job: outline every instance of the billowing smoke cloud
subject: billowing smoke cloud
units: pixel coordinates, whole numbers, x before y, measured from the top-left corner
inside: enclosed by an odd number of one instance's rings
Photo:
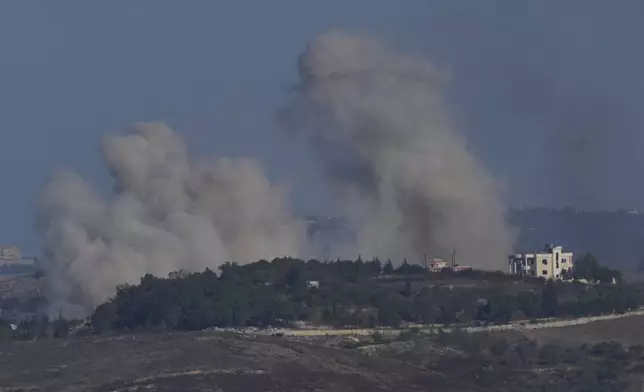
[[[323,165],[334,190],[344,203],[358,234],[356,251],[365,256],[391,257],[400,260],[405,257],[418,261],[421,255],[449,257],[456,247],[460,263],[489,268],[502,268],[507,254],[512,248],[515,233],[506,225],[499,185],[468,151],[465,140],[453,130],[442,102],[442,87],[448,76],[423,60],[387,50],[381,43],[369,37],[339,32],[332,32],[314,39],[299,59],[299,81],[294,89],[294,99],[280,114],[280,119],[291,129],[303,132]]]
[[[258,164],[248,159],[218,159],[212,162],[191,162],[182,140],[164,124],[146,123],[136,125],[130,134],[107,134],[102,141],[102,151],[106,165],[115,181],[113,197],[106,201],[94,191],[89,183],[73,172],[61,170],[55,172],[41,195],[39,225],[42,230],[53,299],[87,311],[113,294],[116,286],[123,283],[135,283],[147,272],[161,277],[180,269],[191,271],[215,267],[226,261],[246,262],[282,256],[299,256],[307,246],[305,225],[290,214],[286,206],[287,189],[269,183]]]
[[[305,134],[326,171],[330,186],[346,208],[346,213],[358,235],[353,245],[333,250],[335,256],[377,257],[418,261],[422,255],[448,258],[456,247],[459,262],[485,268],[502,268],[514,242],[514,232],[506,224],[499,184],[469,152],[464,138],[454,131],[442,102],[442,88],[448,76],[423,60],[389,51],[373,38],[336,32],[315,38],[299,59],[300,79],[293,99],[281,113],[286,125]],[[130,134],[107,134],[102,141],[103,158],[114,181],[113,196],[106,200],[77,174],[63,170],[55,171],[40,198],[39,226],[43,235],[52,299],[86,312],[113,294],[117,284],[137,282],[147,272],[161,277],[175,270],[200,270],[229,261],[245,262],[282,256],[308,256],[312,248],[308,241],[305,224],[288,212],[286,187],[270,184],[255,161],[244,159],[219,159],[203,163],[191,160],[181,139],[164,124],[148,123],[136,125]]]

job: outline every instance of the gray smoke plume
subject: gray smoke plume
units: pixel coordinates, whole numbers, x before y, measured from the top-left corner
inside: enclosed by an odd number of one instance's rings
[[[299,59],[299,81],[294,88],[294,99],[280,113],[280,120],[290,129],[305,133],[316,155],[321,161],[335,192],[343,202],[358,234],[355,251],[367,257],[418,258],[423,255],[449,258],[456,247],[460,263],[483,268],[503,268],[507,254],[512,250],[515,232],[506,225],[504,205],[498,183],[468,151],[464,138],[454,131],[442,102],[442,89],[448,75],[423,60],[388,50],[374,38],[341,32],[331,32],[312,41]]]
[[[118,283],[135,283],[147,272],[161,277],[180,269],[191,271],[215,267],[226,261],[246,262],[282,256],[299,256],[307,246],[305,225],[291,215],[286,207],[286,188],[270,184],[258,164],[248,159],[218,159],[212,162],[194,162],[190,160],[182,140],[164,124],[144,123],[135,126],[130,134],[107,134],[102,141],[102,152],[106,164],[115,181],[114,196],[108,200],[102,199],[87,182],[75,173],[64,170],[56,171],[42,193],[40,201],[39,226],[42,231],[53,299],[87,312],[113,294]]]

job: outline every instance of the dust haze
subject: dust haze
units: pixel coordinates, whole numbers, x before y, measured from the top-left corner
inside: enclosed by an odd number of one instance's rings
[[[227,261],[247,262],[283,256],[305,256],[306,238],[304,224],[289,212],[287,188],[269,182],[255,160],[219,158],[211,161],[194,161],[188,154],[180,137],[164,124],[156,123],[137,124],[130,133],[111,133],[104,136],[101,146],[104,161],[114,181],[114,194],[105,200],[92,188],[91,184],[74,172],[63,170],[55,171],[41,194],[39,224],[42,235],[50,286],[50,298],[62,312],[88,311],[114,294],[117,284],[136,283],[146,272],[160,277],[177,270],[196,271],[215,267]]]
[[[512,250],[515,233],[505,222],[505,208],[499,183],[469,151],[465,138],[454,130],[442,99],[443,89],[449,75],[426,61],[391,50],[374,38],[364,35],[332,31],[315,39],[300,57],[298,65],[299,79],[292,92],[292,101],[281,112],[279,118],[290,130],[302,133],[309,141],[316,159],[320,161],[335,195],[341,200],[358,236],[354,251],[368,257],[385,257],[397,260],[407,257],[417,262],[425,255],[448,259],[455,247],[463,259],[479,268],[502,268],[507,253]]]
[[[449,258],[455,248],[461,260],[477,268],[502,269],[516,235],[506,222],[503,194],[500,184],[470,151],[465,137],[454,128],[442,98],[450,74],[425,60],[397,52],[371,36],[335,31],[317,37],[305,48],[298,61],[299,78],[278,117],[284,127],[308,139],[313,157],[324,171],[327,185],[340,202],[357,236],[355,243],[334,247],[335,257],[376,257],[420,263],[423,256]],[[85,313],[114,294],[117,284],[136,283],[145,273],[162,276],[177,270],[196,271],[215,267],[229,260],[242,263],[285,256],[305,258],[315,255],[316,244],[310,242],[304,222],[291,213],[288,187],[270,182],[256,160],[219,158],[204,161],[191,157],[179,135],[162,123],[140,123],[128,132],[107,133],[101,141],[101,153],[113,181],[113,193],[105,198],[76,173],[63,169],[55,171],[41,193],[39,207],[39,228],[42,235],[49,282],[49,295],[55,311]]]

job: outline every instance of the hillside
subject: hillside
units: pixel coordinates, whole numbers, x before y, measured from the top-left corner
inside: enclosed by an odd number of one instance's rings
[[[360,352],[327,346],[320,342],[298,342],[272,337],[258,338],[202,333],[128,335],[109,338],[87,338],[48,340],[0,345],[0,379],[1,391],[141,391],[145,390],[172,391],[250,392],[259,391],[420,391],[425,386],[434,385],[444,391],[464,391],[463,383],[444,380],[432,371],[410,368],[396,360],[363,356]]]
[[[516,333],[439,335],[435,337],[424,337],[412,334],[387,341],[375,336],[352,341],[325,337],[305,340],[271,336],[243,336],[204,332],[167,333],[64,338],[0,344],[0,391],[64,391],[129,391],[294,392],[394,391],[398,392],[427,391],[439,392],[594,391],[637,391],[644,373],[644,359],[642,346],[624,346],[614,343],[580,346],[575,343],[564,346],[538,343]]]
[[[536,339],[541,343],[577,345],[587,343],[591,344],[610,341],[616,341],[625,345],[644,345],[644,336],[641,332],[644,325],[644,316],[633,316],[612,320],[595,322],[581,325],[557,328],[527,330],[523,331],[524,336],[531,339]]]
[[[308,262],[294,259],[278,259],[243,265],[225,264],[218,274],[208,269],[201,273],[176,272],[165,278],[146,275],[138,285],[121,285],[114,297],[96,308],[87,327],[67,320],[35,317],[10,328],[6,321],[0,330],[0,391],[245,391],[456,391],[589,391],[598,386],[603,391],[624,391],[638,383],[644,372],[644,347],[600,342],[621,331],[613,330],[583,346],[578,339],[548,340],[547,335],[530,336],[522,325],[517,331],[465,333],[458,327],[427,336],[408,323],[463,325],[467,324],[505,324],[512,320],[622,313],[640,307],[643,286],[631,283],[586,285],[548,282],[493,272],[474,271],[429,273],[420,267],[404,264],[395,269],[390,263],[356,261]],[[359,337],[294,336],[270,327],[380,327],[380,332],[370,331]],[[227,333],[224,327],[246,327],[243,335]],[[391,335],[388,328],[407,325],[406,331]]]

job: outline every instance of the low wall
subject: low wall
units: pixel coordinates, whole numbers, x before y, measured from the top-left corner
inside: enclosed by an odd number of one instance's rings
[[[290,336],[312,337],[319,336],[369,336],[377,333],[386,336],[396,336],[406,331],[417,331],[424,334],[435,334],[440,332],[449,333],[457,328],[442,326],[433,326],[429,328],[411,328],[389,329],[385,328],[367,329],[314,329],[308,330],[286,329],[273,329],[269,332],[263,332],[266,334]],[[475,333],[497,331],[517,330],[526,329],[530,330],[565,327],[586,324],[598,321],[618,319],[620,318],[644,315],[644,309],[639,309],[621,314],[616,314],[586,317],[564,320],[547,321],[534,323],[524,322],[500,325],[463,327],[458,329],[467,333]]]

